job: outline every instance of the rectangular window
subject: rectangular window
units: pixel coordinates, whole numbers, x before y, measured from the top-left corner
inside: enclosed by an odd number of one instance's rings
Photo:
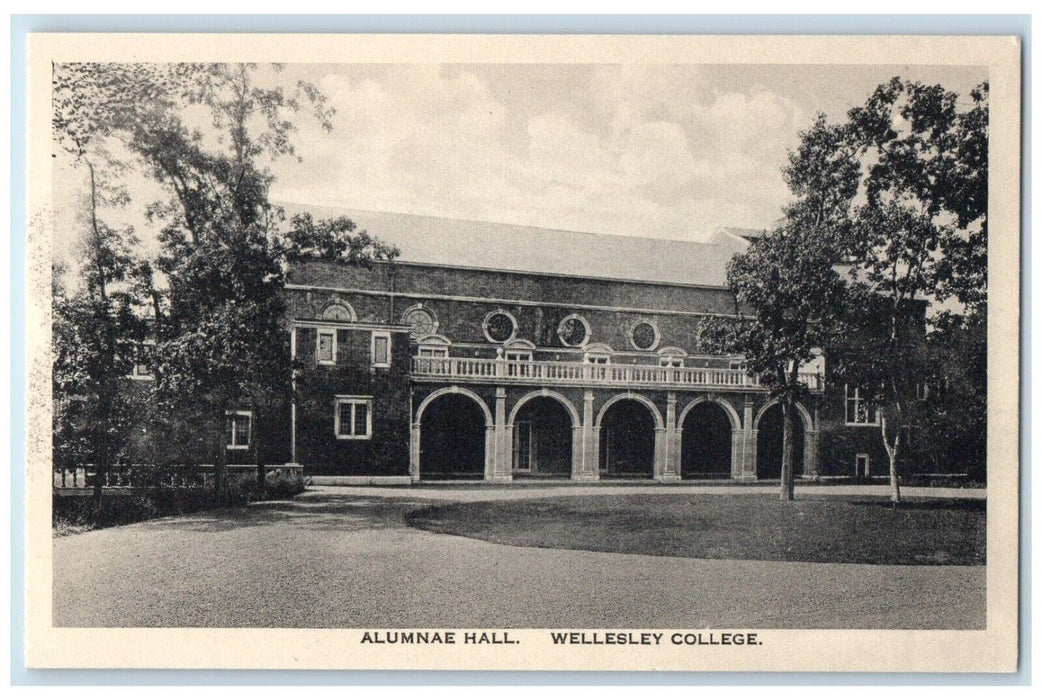
[[[505,352],[505,358],[508,363],[507,368],[508,376],[520,376],[524,377],[531,376],[532,371],[531,366],[517,363],[527,363],[532,361],[532,352],[525,350],[521,351],[509,351]]]
[[[878,425],[878,420],[877,413],[867,400],[862,396],[859,388],[846,385],[845,416],[846,425]]]
[[[317,350],[316,355],[318,364],[332,365],[336,363],[336,355],[337,351],[336,342],[336,333],[335,329],[319,329],[317,333]]]
[[[372,397],[337,397],[336,401],[335,424],[335,434],[338,439],[370,439],[372,435]]]
[[[152,341],[147,341],[140,343],[131,343],[126,347],[132,361],[130,372],[127,376],[132,379],[143,380],[149,380],[154,379],[151,367],[151,357],[155,343]]]
[[[244,450],[249,448],[251,436],[252,412],[248,411],[230,411],[227,413],[226,424],[227,448],[235,450]]]
[[[856,476],[870,477],[870,459],[868,454],[861,453],[856,456]]]
[[[683,367],[683,359],[679,357],[664,356],[660,358],[659,362],[661,367],[674,368],[679,368]]]
[[[448,358],[448,349],[445,347],[437,347],[431,346],[425,347],[421,346],[418,351],[418,356],[422,358]]]
[[[390,366],[391,362],[390,355],[390,347],[391,341],[390,334],[385,332],[374,332],[372,335],[371,354],[372,366],[385,368]]]

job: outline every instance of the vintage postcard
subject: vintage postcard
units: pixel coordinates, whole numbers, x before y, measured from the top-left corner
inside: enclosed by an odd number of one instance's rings
[[[446,669],[1013,672],[1018,666],[1019,319],[1021,46],[1017,37],[30,34],[29,84],[27,661],[32,668]]]

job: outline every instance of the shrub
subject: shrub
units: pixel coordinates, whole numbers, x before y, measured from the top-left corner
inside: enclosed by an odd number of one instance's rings
[[[98,528],[127,524],[159,517],[185,514],[216,507],[216,499],[213,487],[178,487],[161,485],[105,494],[99,503],[89,494],[61,495],[56,491],[52,498],[52,527],[56,535],[72,534]],[[304,491],[307,484],[304,478],[279,471],[269,476],[263,488],[258,483],[254,472],[227,475],[221,506],[242,506],[255,501],[290,498]]]

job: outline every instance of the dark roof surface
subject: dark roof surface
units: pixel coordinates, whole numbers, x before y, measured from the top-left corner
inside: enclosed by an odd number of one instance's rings
[[[318,219],[347,215],[362,229],[387,242],[397,245],[401,251],[401,260],[407,262],[557,274],[576,276],[721,287],[726,286],[726,265],[734,251],[723,246],[685,241],[576,232],[515,225],[405,214],[291,204],[282,204],[289,213],[309,211]]]

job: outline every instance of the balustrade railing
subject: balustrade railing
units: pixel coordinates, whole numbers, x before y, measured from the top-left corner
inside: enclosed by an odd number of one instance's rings
[[[647,385],[724,388],[757,388],[761,387],[758,377],[740,369],[681,367],[662,367],[646,365],[600,364],[548,361],[523,361],[498,359],[444,358],[414,357],[412,361],[412,376],[421,379],[441,378],[464,381],[481,382],[493,380],[512,383],[560,384],[579,385],[584,384],[614,386]],[[821,391],[821,382],[817,373],[801,373],[800,377],[811,391]]]

